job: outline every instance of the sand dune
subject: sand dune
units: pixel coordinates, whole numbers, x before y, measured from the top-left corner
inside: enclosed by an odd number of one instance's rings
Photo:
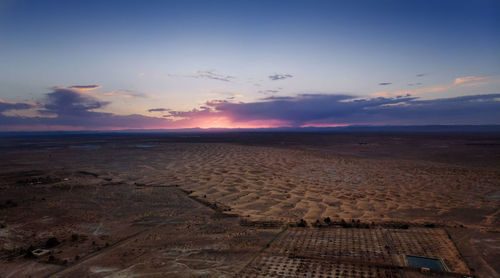
[[[500,171],[493,168],[475,168],[418,160],[364,158],[348,157],[296,149],[213,143],[194,144],[182,143],[168,143],[145,149],[132,148],[127,152],[117,152],[112,148],[104,148],[97,150],[71,150],[76,155],[69,155],[67,150],[52,152],[54,166],[73,164],[103,176],[113,177],[113,181],[161,186],[178,186],[185,190],[193,191],[192,195],[230,207],[231,211],[254,220],[264,219],[269,220],[296,221],[302,218],[310,222],[327,217],[350,219],[354,218],[369,221],[399,220],[404,221],[442,221],[445,214],[452,222],[467,225],[499,226],[498,208],[500,203]],[[469,208],[475,208],[475,214],[472,218],[460,211]],[[79,179],[87,178],[80,175]],[[94,156],[99,151],[99,157]]]
[[[482,169],[469,169],[431,162],[404,160],[386,160],[362,158],[349,158],[330,155],[321,157],[301,150],[297,150],[220,144],[180,144],[174,147],[179,152],[174,161],[165,163],[158,161],[148,164],[159,174],[163,176],[160,180],[149,180],[150,183],[177,184],[187,190],[192,190],[194,195],[227,205],[235,212],[242,215],[249,215],[253,219],[280,219],[288,221],[294,221],[301,218],[311,221],[326,217],[334,217],[347,219],[358,218],[371,221],[400,219],[405,221],[410,217],[412,221],[429,219],[438,220],[439,216],[461,208],[495,208],[498,204],[498,198],[487,199],[482,196],[499,194],[498,182],[500,178],[500,172]],[[486,224],[497,221],[497,215],[482,219],[476,224]]]

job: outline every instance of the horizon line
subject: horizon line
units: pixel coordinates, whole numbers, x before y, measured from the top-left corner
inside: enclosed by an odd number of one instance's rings
[[[470,124],[466,125],[456,124],[445,124],[443,125],[436,124],[432,125],[352,125],[329,127],[314,126],[302,127],[285,127],[251,128],[201,128],[201,127],[173,129],[166,128],[160,129],[142,128],[134,129],[102,129],[56,130],[20,130],[14,131],[0,130],[0,134],[12,134],[35,133],[39,134],[44,133],[48,134],[61,133],[71,134],[86,133],[147,133],[184,133],[197,132],[201,133],[220,132],[278,132],[322,131],[361,130],[380,131],[384,130],[393,131],[403,130],[410,131],[431,131],[435,132],[458,131],[466,131],[500,132],[500,124],[492,124],[486,125],[476,124],[478,125]],[[488,130],[489,127],[493,130]]]

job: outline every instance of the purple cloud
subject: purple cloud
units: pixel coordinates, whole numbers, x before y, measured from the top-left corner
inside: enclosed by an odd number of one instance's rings
[[[260,99],[263,100],[267,100],[265,101],[274,100],[290,100],[294,99],[294,97],[286,96],[269,96],[271,97],[267,97]]]
[[[17,110],[28,109],[34,107],[34,105],[33,104],[23,103],[16,103],[6,102],[2,100],[0,100],[0,112],[11,110]]]
[[[353,96],[345,95],[303,94],[292,98],[279,98],[261,102],[245,103],[206,103],[214,109],[214,113],[220,113],[225,115],[236,122],[240,122],[260,120],[277,120],[287,122],[294,126],[300,126],[313,123],[349,124],[407,124],[411,125],[440,124],[500,124],[500,94],[480,95],[430,100],[420,100],[416,97],[402,96],[391,98],[357,99]]]
[[[48,100],[44,106],[45,110],[40,110],[41,113],[54,113],[58,115],[77,115],[84,116],[90,113],[96,113],[89,110],[102,108],[109,104],[109,102],[99,100],[94,97],[69,89],[56,89],[52,92],[47,94],[47,100]]]
[[[67,88],[71,89],[88,90],[93,90],[101,87],[99,86],[101,85],[73,85],[75,86],[71,86]]]
[[[164,108],[156,108],[147,110],[149,112],[167,112],[171,110],[172,109]]]
[[[84,129],[121,128],[157,128],[165,126],[171,121],[163,118],[149,117],[135,114],[129,115],[116,115],[112,113],[99,112],[93,111],[107,106],[109,102],[100,100],[92,96],[81,92],[66,88],[55,88],[54,91],[47,94],[45,101],[41,106],[43,109],[38,110],[41,116],[33,117],[6,116],[0,113],[0,130],[9,126],[41,126],[74,127]],[[28,104],[18,104],[19,107],[32,107]]]
[[[295,96],[269,97],[259,101],[246,103],[223,100],[209,100],[200,108],[187,111],[174,111],[167,108],[152,108],[150,112],[169,112],[161,117],[152,117],[141,115],[120,115],[95,111],[106,107],[110,103],[98,99],[87,93],[66,88],[60,88],[48,93],[44,103],[38,104],[40,116],[34,117],[24,117],[0,113],[0,130],[15,126],[26,127],[36,126],[87,129],[168,128],[214,127],[210,124],[222,120],[233,126],[250,126],[254,123],[264,126],[268,123],[298,127],[302,126],[351,124],[394,125],[466,124],[500,124],[500,94],[478,95],[428,100],[422,100],[417,97],[408,95],[388,98],[383,97],[367,99],[361,99],[351,95],[305,94]],[[36,106],[26,103],[12,103],[0,102],[0,111],[31,108]]]

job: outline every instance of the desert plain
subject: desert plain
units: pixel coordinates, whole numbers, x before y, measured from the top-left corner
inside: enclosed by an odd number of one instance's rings
[[[42,134],[5,135],[0,138],[0,277],[425,277],[431,275],[498,277],[500,266],[500,133],[353,132],[232,132],[228,133],[191,133],[157,134],[152,133]],[[426,273],[409,267],[404,258],[408,254],[442,259],[447,271]]]

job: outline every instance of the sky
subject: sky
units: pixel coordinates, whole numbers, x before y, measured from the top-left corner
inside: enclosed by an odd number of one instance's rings
[[[491,0],[451,1],[314,1],[191,1],[58,1],[0,0],[0,131],[35,130],[96,130],[210,128],[325,127],[353,125],[481,125],[500,124],[500,2]]]

